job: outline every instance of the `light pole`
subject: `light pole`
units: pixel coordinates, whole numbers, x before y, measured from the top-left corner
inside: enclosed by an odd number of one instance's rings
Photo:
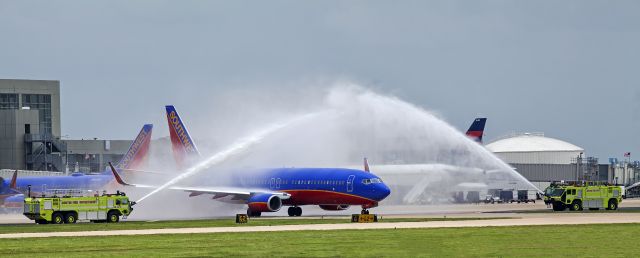
[[[575,181],[577,182],[581,180],[579,180],[580,164],[581,166],[583,152],[580,152],[578,156],[577,155],[576,164],[576,177]]]

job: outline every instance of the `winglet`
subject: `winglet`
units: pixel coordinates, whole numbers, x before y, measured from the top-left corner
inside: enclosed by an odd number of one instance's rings
[[[15,170],[10,183],[10,189],[16,189],[17,180],[17,176],[18,170]]]
[[[131,184],[126,183],[120,176],[111,162],[108,162],[109,165],[112,172],[114,176],[114,177],[119,184],[123,185],[130,186]]]
[[[364,161],[364,171],[369,172],[370,172],[368,161],[368,160],[365,156]]]

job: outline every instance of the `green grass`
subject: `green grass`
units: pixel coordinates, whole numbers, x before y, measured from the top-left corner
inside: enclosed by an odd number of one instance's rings
[[[615,224],[609,225],[537,226],[423,229],[356,230],[314,231],[191,234],[131,236],[88,237],[37,238],[25,239],[0,239],[0,258],[12,255],[27,257],[91,257],[100,256],[123,257],[136,257],[251,256],[255,257],[286,256],[298,257],[303,256],[326,257],[344,256],[349,257],[413,257],[418,256],[441,257],[573,257],[634,257],[638,255],[637,234],[640,230],[640,224]]]
[[[288,225],[309,224],[322,224],[351,223],[349,217],[332,217],[323,219],[307,218],[286,219],[256,218],[252,219],[246,224],[235,224],[235,218],[221,219],[197,220],[157,221],[152,222],[140,221],[128,221],[117,223],[84,223],[53,225],[49,224],[45,225],[29,224],[12,224],[0,225],[0,234],[13,233],[57,232],[94,231],[117,230],[148,229],[175,228],[214,227],[258,226]],[[500,219],[498,218],[390,218],[388,219],[383,217],[380,222],[410,222],[454,220]]]

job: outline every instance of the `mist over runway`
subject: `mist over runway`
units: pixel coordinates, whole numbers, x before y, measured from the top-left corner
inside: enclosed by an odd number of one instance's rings
[[[210,186],[233,185],[231,172],[259,168],[300,167],[346,167],[362,169],[362,158],[367,157],[372,165],[372,173],[377,174],[375,168],[390,165],[407,168],[417,164],[435,164],[452,168],[474,168],[453,171],[438,168],[418,176],[416,183],[421,183],[419,188],[405,183],[389,186],[394,188],[389,199],[391,204],[432,203],[446,203],[451,201],[451,192],[459,190],[459,185],[485,185],[482,190],[487,191],[485,171],[497,171],[502,181],[535,189],[529,182],[487,150],[431,112],[395,97],[378,93],[352,82],[336,82],[326,86],[324,91],[290,92],[287,99],[312,101],[272,102],[268,103],[243,95],[227,95],[230,104],[236,99],[241,99],[242,106],[232,105],[221,111],[219,105],[209,119],[202,119],[202,113],[208,112],[206,107],[198,116],[182,113],[187,128],[197,128],[191,132],[202,154],[201,161],[192,167],[184,170],[178,169],[170,154],[171,148],[166,144],[162,148],[156,147],[152,148],[148,171],[160,170],[167,174],[160,181],[157,175],[151,174],[132,175],[138,183],[151,185]],[[154,202],[152,197],[135,207],[143,214],[153,214],[154,207],[167,205],[167,198]],[[407,181],[401,169],[386,171],[383,179],[388,179],[388,184]],[[233,205],[223,206],[212,204],[218,208],[211,215],[225,216],[238,210]],[[216,114],[234,112],[244,118],[240,121],[226,121],[215,118]],[[211,196],[206,195],[187,199],[197,203],[197,210],[202,210],[206,198]],[[190,208],[178,209],[177,217],[184,217],[185,213],[201,213]],[[174,195],[183,196],[189,193],[166,189]],[[412,193],[413,198],[394,195]],[[160,187],[142,198],[159,191]],[[293,119],[295,122],[277,123]],[[396,170],[400,180],[394,179]],[[173,212],[162,212],[169,217]],[[270,93],[266,90],[263,94],[268,97]]]

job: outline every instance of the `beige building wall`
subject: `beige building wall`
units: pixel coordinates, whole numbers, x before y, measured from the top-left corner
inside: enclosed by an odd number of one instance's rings
[[[29,124],[31,131],[39,131],[39,123],[38,110],[0,110],[0,169],[25,169],[25,154],[26,152],[24,140],[25,130],[25,124]]]
[[[0,93],[31,94],[47,94],[51,95],[51,111],[52,133],[55,136],[60,137],[61,133],[60,94],[60,82],[56,80],[33,80],[11,79],[0,79]],[[21,96],[18,98],[19,104],[19,108],[23,108],[24,104]]]

